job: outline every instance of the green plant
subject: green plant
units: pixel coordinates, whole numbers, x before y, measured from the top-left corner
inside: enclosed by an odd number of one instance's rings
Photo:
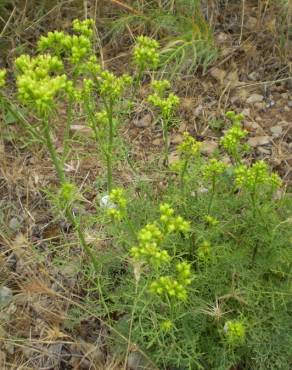
[[[202,6],[200,2],[196,0],[183,0],[181,1],[171,1],[167,2],[163,1],[134,1],[131,3],[132,13],[120,14],[114,18],[110,18],[109,30],[114,40],[127,32],[128,27],[140,34],[148,35],[157,38],[162,46],[159,53],[159,67],[168,72],[169,79],[173,79],[177,74],[182,73],[191,74],[201,65],[204,71],[212,61],[216,58],[217,52],[214,42],[212,29],[202,13]]]
[[[169,93],[166,97],[166,90],[170,88],[170,83],[166,80],[162,80],[158,81],[154,80],[151,84],[154,93],[148,97],[148,101],[160,110],[162,130],[163,134],[164,146],[164,163],[168,166],[169,142],[168,133],[169,127],[173,113],[178,105],[179,103],[179,98],[175,94]]]
[[[93,53],[91,21],[73,21],[74,35],[54,32],[41,39],[38,45],[40,50],[50,54],[38,54],[33,57],[22,55],[15,61],[18,98],[22,105],[31,110],[37,118],[37,123],[30,128],[46,148],[54,165],[58,180],[57,188],[49,194],[57,214],[71,224],[78,235],[81,246],[90,259],[91,265],[84,264],[80,273],[86,282],[82,288],[86,293],[85,304],[95,311],[108,328],[106,343],[108,351],[124,357],[124,369],[132,352],[138,351],[158,369],[224,369],[239,368],[267,370],[288,370],[291,366],[290,351],[292,340],[289,330],[291,323],[290,307],[291,303],[291,196],[283,194],[280,199],[272,197],[282,184],[279,176],[271,172],[265,162],[259,160],[247,166],[245,137],[248,133],[241,128],[242,115],[231,112],[226,114],[233,124],[221,140],[221,146],[231,158],[231,164],[227,166],[220,151],[217,158],[206,159],[199,155],[201,144],[188,134],[179,148],[178,178],[162,173],[166,185],[163,191],[147,180],[129,185],[127,191],[113,185],[113,159],[123,93],[132,80],[127,74],[118,77],[101,67]],[[65,171],[65,161],[75,149],[69,133],[75,112],[81,111],[90,127],[100,153],[105,157],[107,170],[107,193],[101,200],[98,210],[87,210],[84,206],[86,200],[73,180]],[[153,94],[148,99],[159,110],[164,140],[164,161],[168,160],[168,129],[180,98],[172,93],[165,93],[170,86],[168,80],[152,81]],[[62,103],[67,107],[63,145],[65,153],[58,151],[55,142],[55,119]],[[87,242],[86,229],[97,225],[109,242],[105,248],[95,249]],[[5,72],[0,71],[0,85],[4,86]],[[3,92],[1,100],[8,104]]]
[[[241,127],[241,123],[244,118],[244,114],[237,114],[232,111],[226,112],[226,117],[230,120],[232,124],[231,128],[227,130],[223,137],[222,137],[220,142],[222,146],[232,158],[236,164],[240,163],[241,154],[249,150],[247,143],[241,144],[242,140],[246,137],[248,132]]]
[[[129,232],[127,222],[119,224],[119,229],[109,225],[109,234],[115,234],[118,245],[124,247],[117,258],[124,261],[128,267],[121,277],[119,286],[110,283],[111,274],[103,277],[107,283],[104,287],[104,295],[110,297],[110,308],[123,313],[122,318],[113,325],[150,356],[158,368],[164,369],[172,367],[187,369],[229,369],[236,366],[264,369],[288,369],[290,361],[287,351],[291,343],[291,336],[285,334],[289,320],[287,308],[292,302],[288,288],[291,277],[291,237],[287,225],[291,220],[291,199],[272,200],[273,193],[281,184],[278,176],[270,173],[266,164],[259,161],[250,166],[236,164],[227,166],[219,159],[197,160],[199,144],[186,133],[186,140],[180,147],[182,159],[188,160],[188,181],[184,181],[184,192],[177,192],[177,179],[173,180],[162,197],[164,201],[157,212],[155,205],[161,198],[148,199],[144,197],[132,199],[127,212],[133,228],[138,230],[136,239]],[[273,328],[277,328],[277,339],[281,344],[269,349],[274,332]],[[255,195],[257,211],[251,211],[251,192]],[[123,354],[129,355],[120,341],[114,341]],[[238,162],[242,163],[242,152],[238,150]],[[207,191],[201,192],[200,187],[206,187]],[[175,208],[182,216],[176,216]],[[254,258],[255,245],[258,250]],[[272,298],[274,306],[269,303]],[[192,153],[195,157],[187,157]]]
[[[140,82],[143,75],[147,68],[153,70],[158,67],[159,59],[159,55],[157,51],[159,45],[157,41],[151,38],[142,35],[137,37],[136,45],[135,45],[133,53],[134,62],[137,68],[137,75],[136,80],[138,84]]]

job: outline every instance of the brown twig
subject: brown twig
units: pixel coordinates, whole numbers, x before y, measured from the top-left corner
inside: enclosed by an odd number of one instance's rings
[[[126,4],[121,1],[117,0],[110,0],[111,2],[112,3],[117,5],[135,14],[140,15],[142,14],[139,11],[132,7]]]

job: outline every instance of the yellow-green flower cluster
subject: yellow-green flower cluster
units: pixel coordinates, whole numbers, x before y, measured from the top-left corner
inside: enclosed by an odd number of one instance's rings
[[[67,182],[63,182],[65,183],[62,183],[59,193],[59,199],[67,204],[74,202],[77,198],[78,191],[75,185],[71,183]]]
[[[210,215],[205,215],[204,219],[207,224],[211,226],[215,226],[219,224],[219,221],[217,219]]]
[[[108,116],[106,111],[104,110],[96,113],[95,114],[95,119],[98,125],[101,126],[106,126],[108,123]]]
[[[170,82],[168,80],[164,79],[165,80],[154,80],[151,82],[151,86],[154,92],[158,94],[161,97],[163,97],[166,90],[170,88]]]
[[[196,156],[200,151],[202,145],[201,142],[196,141],[188,132],[184,132],[184,139],[182,143],[178,146],[178,150],[182,156],[190,157],[191,156]]]
[[[147,67],[153,69],[157,69],[159,62],[159,54],[157,51],[159,44],[156,40],[152,39],[147,36],[137,36],[137,42],[134,48],[133,56],[135,64],[138,66],[140,73],[144,71]]]
[[[231,123],[236,123],[240,124],[244,119],[245,118],[243,113],[237,114],[233,111],[229,111],[225,113],[226,118],[227,118],[233,122]]]
[[[160,245],[164,237],[164,236],[158,226],[154,224],[148,224],[143,228],[142,228],[138,234],[139,245],[131,248],[131,256],[137,260],[147,261],[150,265],[159,266],[164,263],[170,262],[170,257],[167,251],[160,248]]]
[[[127,85],[129,85],[132,81],[131,77],[129,75],[125,74],[120,77],[115,76],[114,74],[106,70],[105,70],[100,73],[99,82],[99,86],[100,94],[104,97],[113,101],[117,100],[122,94]]]
[[[201,243],[197,250],[197,255],[199,260],[203,261],[207,261],[211,258],[212,254],[212,247],[210,242],[209,241],[205,241]]]
[[[165,203],[160,205],[160,220],[168,233],[177,232],[179,232],[186,233],[190,231],[190,223],[187,221],[182,218],[184,217],[178,216],[174,216],[174,211],[170,206],[169,204]]]
[[[264,161],[261,160],[254,163],[251,167],[247,167],[246,165],[242,165],[238,166],[235,170],[235,183],[238,188],[245,188],[250,191],[254,191],[258,185],[269,185],[276,188],[280,186],[282,182],[279,176],[275,173],[270,174],[268,166]]]
[[[94,22],[92,19],[88,19],[81,21],[77,19],[74,19],[72,23],[72,27],[74,31],[79,33],[87,37],[91,37],[93,34],[93,30]]]
[[[19,73],[17,77],[18,96],[23,103],[32,106],[40,114],[45,114],[55,107],[55,98],[66,88],[67,80],[65,75],[59,75],[55,76],[51,74],[54,72],[58,72],[63,69],[63,64],[56,56],[44,55],[40,55],[32,58],[27,55],[23,55],[16,59],[15,64]]]
[[[93,20],[78,21],[80,20],[74,20],[72,25],[74,31],[79,33],[81,35],[69,35],[59,31],[49,32],[46,36],[42,36],[38,42],[38,47],[41,52],[48,49],[52,49],[59,55],[64,52],[68,52],[71,63],[75,65],[81,62],[83,58],[92,54],[93,52],[91,39],[93,32],[92,28],[93,24]]]
[[[247,130],[243,129],[242,130],[241,123],[244,118],[244,114],[234,114],[236,113],[231,111],[226,113],[226,117],[230,119],[232,122],[232,127],[228,130],[227,131],[223,137],[221,138],[220,143],[225,150],[231,155],[233,156],[237,156],[240,150],[246,149],[246,144],[241,146],[241,140],[245,138],[248,134]]]
[[[114,188],[109,195],[109,199],[110,201],[113,206],[108,208],[107,207],[107,212],[108,216],[109,216],[118,221],[119,221],[125,216],[127,203],[124,190],[121,188]]]
[[[176,265],[176,269],[177,275],[176,279],[169,276],[163,276],[151,283],[150,288],[150,292],[155,294],[162,295],[166,294],[171,298],[176,298],[180,300],[187,300],[187,288],[191,283],[191,272],[190,265],[185,262],[181,262]]]
[[[161,330],[166,332],[170,331],[173,327],[174,325],[172,321],[170,320],[164,320],[160,325]]]
[[[230,320],[225,323],[224,328],[225,336],[228,343],[228,344],[233,345],[239,345],[243,343],[245,339],[246,331],[245,327],[243,322],[238,320]]]
[[[167,80],[164,80],[160,81],[153,81],[152,83],[152,87],[154,91],[154,93],[150,95],[149,94],[148,100],[149,102],[160,109],[163,118],[165,119],[169,119],[171,115],[176,108],[179,104],[179,97],[172,93],[171,93],[166,97],[164,97],[165,89],[169,87],[169,84]]]
[[[84,72],[90,72],[91,74],[91,75],[95,76],[100,74],[102,70],[101,65],[98,63],[97,58],[95,55],[91,55],[86,62],[84,62],[81,69],[83,69]]]
[[[0,88],[4,86],[6,81],[5,82],[6,74],[6,70],[4,69],[0,69]]]
[[[214,158],[213,158],[209,160],[209,163],[204,166],[203,167],[202,169],[204,178],[208,180],[212,179],[220,175],[224,172],[226,168],[226,164]]]

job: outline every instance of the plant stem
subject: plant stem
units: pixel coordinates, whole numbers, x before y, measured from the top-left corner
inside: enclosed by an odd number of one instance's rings
[[[66,216],[77,232],[80,242],[81,245],[86,253],[90,259],[93,265],[96,272],[98,271],[98,267],[99,267],[98,261],[95,255],[90,248],[87,243],[85,239],[85,236],[82,230],[78,221],[76,220],[72,207],[69,207],[66,211]]]
[[[54,165],[59,180],[61,184],[65,182],[66,180],[65,173],[61,162],[58,157],[55,147],[52,140],[49,126],[48,119],[44,118],[42,122],[43,123],[45,140],[47,147]]]
[[[3,104],[3,108],[7,109],[23,126],[31,135],[32,137],[38,141],[42,141],[39,134],[35,128],[30,124],[20,112],[18,108],[12,102],[7,99],[7,97],[0,93],[0,100],[1,100]]]
[[[163,132],[164,148],[164,162],[165,166],[168,166],[169,161],[168,160],[169,143],[168,132],[168,121],[163,118],[162,119],[162,128]]]
[[[68,103],[67,116],[67,120],[65,128],[64,137],[63,158],[63,162],[65,162],[69,149],[70,127],[71,129],[73,114],[73,99],[71,98],[70,97]]]
[[[180,184],[181,192],[184,192],[185,185],[184,176],[185,178],[185,173],[186,173],[189,160],[189,158],[186,158],[183,165],[180,175]]]
[[[211,196],[209,201],[208,210],[208,214],[210,214],[211,209],[215,193],[216,185],[216,178],[214,175],[212,178],[212,183]]]
[[[109,194],[112,190],[112,170],[113,140],[114,136],[113,119],[113,102],[111,99],[107,105],[105,102],[105,106],[109,123],[108,129],[108,140],[106,153],[107,169],[107,186],[108,192]]]

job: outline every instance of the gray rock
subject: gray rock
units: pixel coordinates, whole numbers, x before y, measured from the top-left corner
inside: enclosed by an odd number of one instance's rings
[[[276,138],[280,137],[282,134],[283,130],[281,126],[280,125],[276,125],[276,126],[270,128],[270,130],[272,134],[273,137]]]
[[[11,300],[13,296],[12,290],[9,288],[5,286],[2,286],[0,289],[0,305],[4,305],[8,304]]]
[[[150,126],[152,122],[152,117],[150,113],[148,113],[146,114],[140,118],[133,121],[134,126],[138,127],[139,128],[145,128]]]
[[[20,229],[21,224],[18,218],[17,217],[13,217],[9,222],[9,229],[10,227],[11,231],[16,232]]]
[[[264,99],[263,95],[258,94],[254,93],[256,94],[253,94],[248,97],[246,102],[249,104],[253,104],[255,103],[262,102]]]
[[[271,140],[270,136],[254,136],[256,137],[252,137],[248,140],[248,144],[252,147],[262,146],[265,145],[269,144]]]

